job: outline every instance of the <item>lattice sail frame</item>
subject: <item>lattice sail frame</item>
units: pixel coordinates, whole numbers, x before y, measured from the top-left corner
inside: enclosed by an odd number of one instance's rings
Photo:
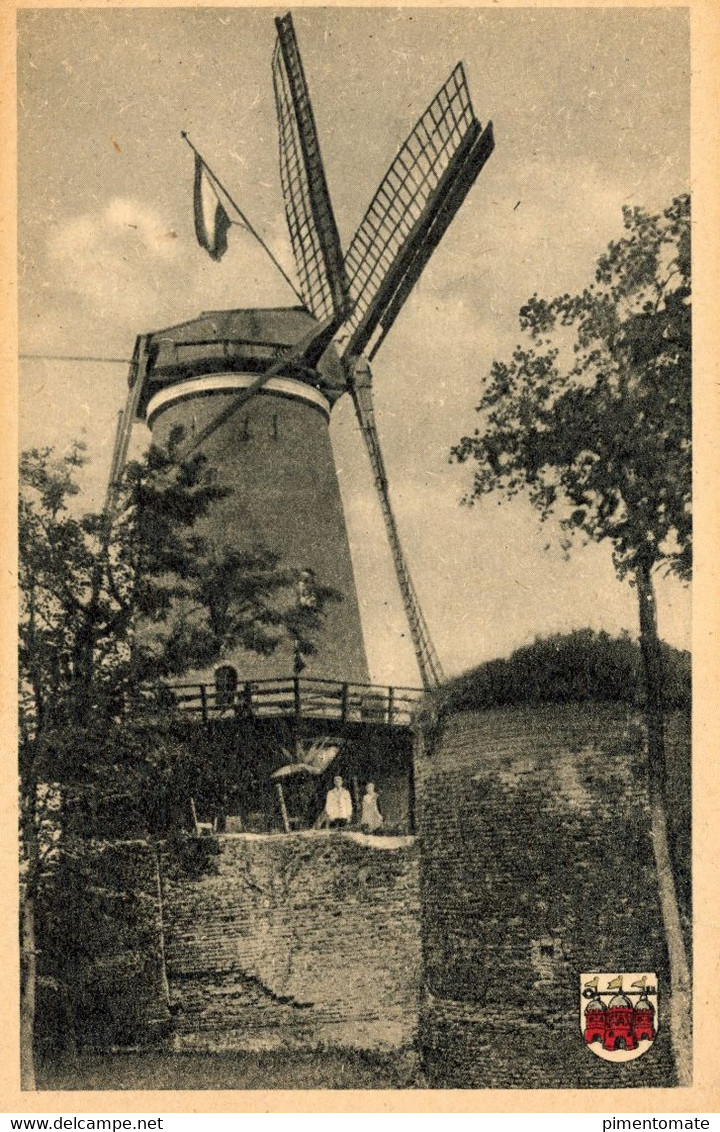
[[[309,92],[290,14],[276,21],[278,36],[272,60],[272,72],[279,129],[280,172],[286,215],[302,296],[309,310],[321,321],[338,314],[346,315],[348,308],[348,285],[339,236],[330,201]]]
[[[491,124],[484,131],[475,117],[463,65],[459,62],[408,136],[386,174],[352,240],[345,259],[353,308],[337,339],[345,355],[359,355],[367,348],[380,325],[381,333],[372,344],[371,358],[387,333],[424,266],[457,211],[493,147]]]

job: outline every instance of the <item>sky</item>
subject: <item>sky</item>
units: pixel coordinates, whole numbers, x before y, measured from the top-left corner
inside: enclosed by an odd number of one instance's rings
[[[464,61],[476,114],[483,125],[492,118],[497,146],[373,364],[376,413],[398,525],[412,573],[444,670],[450,675],[545,635],[580,627],[637,633],[635,592],[615,578],[608,545],[577,548],[566,560],[551,522],[541,527],[527,500],[486,497],[471,508],[459,505],[472,471],[448,462],[450,446],[475,427],[474,410],[493,359],[507,357],[518,339],[517,312],[529,295],[572,292],[590,281],[597,256],[622,231],[622,205],[661,209],[689,184],[689,42],[687,16],[681,8],[532,9],[300,8],[293,14],[342,243],[346,246],[400,144],[459,58]],[[233,228],[227,255],[216,264],[195,243],[192,216],[192,156],[179,135],[184,128],[284,265],[293,272],[278,173],[277,134],[270,68],[276,9],[114,9],[20,10],[18,36],[20,347],[23,354],[130,358],[136,335],[190,319],[203,310],[295,304],[294,294],[248,234]],[[372,679],[385,683],[417,683],[417,674],[370,471],[348,397],[332,412],[331,433],[344,500]],[[125,402],[127,368],[119,364],[30,360],[21,362],[21,444],[65,448],[78,437],[89,447],[83,499],[89,509],[102,503],[117,413]],[[679,647],[690,647],[690,593],[673,579],[658,580],[660,634]],[[139,452],[150,434],[138,425],[133,444]]]

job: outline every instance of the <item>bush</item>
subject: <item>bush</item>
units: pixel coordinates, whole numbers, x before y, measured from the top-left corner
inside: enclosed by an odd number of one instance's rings
[[[445,710],[475,710],[508,705],[524,705],[586,701],[626,702],[641,707],[643,702],[642,661],[639,645],[626,635],[615,638],[604,632],[582,629],[564,635],[558,634],[545,638],[537,638],[533,644],[515,650],[510,657],[487,662],[447,683],[440,693],[440,707]],[[665,702],[669,709],[689,709],[691,700],[690,654],[663,643]]]

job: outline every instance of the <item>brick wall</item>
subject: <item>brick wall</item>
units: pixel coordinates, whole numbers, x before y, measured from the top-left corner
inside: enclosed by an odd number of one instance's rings
[[[416,770],[421,851],[421,921],[427,994],[419,1028],[429,1082],[433,1087],[609,1087],[667,1085],[674,1079],[669,1036],[661,1014],[668,973],[653,862],[639,720],[620,705],[550,705],[455,714],[420,742]],[[660,981],[660,1033],[653,1047],[639,1060],[623,1064],[605,1062],[584,1047],[580,1036],[578,975],[586,971],[640,971],[656,971]],[[673,743],[682,742],[676,720]]]
[[[220,836],[217,841],[218,851],[194,877],[168,857],[163,882],[165,948],[175,1048],[185,1050],[262,1049],[289,1046],[333,1045],[368,1049],[401,1048],[412,1043],[416,1032],[421,963],[416,848],[411,838],[379,839],[348,833],[326,834],[308,833],[270,836],[246,834]]]

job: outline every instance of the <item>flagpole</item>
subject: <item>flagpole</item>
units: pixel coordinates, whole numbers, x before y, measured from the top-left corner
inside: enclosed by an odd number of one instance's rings
[[[264,250],[304,307],[306,305],[305,301],[277,259],[222,183],[189,138],[185,131],[181,131],[181,136],[199,159],[210,177],[227,199],[240,218],[243,224]]]

